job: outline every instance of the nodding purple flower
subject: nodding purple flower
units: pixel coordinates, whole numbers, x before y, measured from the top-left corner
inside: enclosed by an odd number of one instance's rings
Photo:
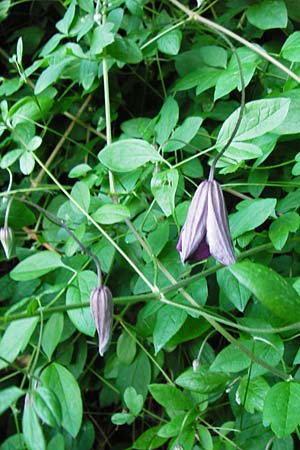
[[[99,353],[101,357],[107,349],[109,345],[111,334],[113,315],[113,306],[112,295],[108,287],[104,286],[99,286],[94,288],[92,292],[90,297],[90,301],[91,311],[95,322],[98,335],[98,343]]]
[[[229,229],[227,211],[221,187],[215,180],[208,180],[201,183],[197,189],[190,205],[185,223],[181,231],[177,247],[177,249],[180,253],[182,261],[193,260],[201,260],[206,258],[211,255],[223,265],[228,265],[234,263],[235,259],[232,242]]]

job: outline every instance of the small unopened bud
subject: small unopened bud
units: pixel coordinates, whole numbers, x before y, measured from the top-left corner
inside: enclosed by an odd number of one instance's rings
[[[192,363],[193,371],[196,372],[200,366],[200,362],[199,359],[194,359]]]
[[[8,227],[1,227],[0,230],[0,241],[1,243],[7,259],[11,257],[14,245],[14,235],[12,229]]]
[[[112,324],[113,310],[113,306],[112,295],[108,287],[104,286],[99,286],[94,288],[91,295],[90,300],[91,311],[94,319],[98,335],[99,349],[99,353],[102,357],[109,345],[111,334]]]

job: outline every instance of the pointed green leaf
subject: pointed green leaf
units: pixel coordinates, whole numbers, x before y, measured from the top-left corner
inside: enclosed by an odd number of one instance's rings
[[[159,309],[153,333],[153,341],[156,355],[164,346],[176,333],[181,327],[185,321],[187,317],[187,313],[183,310],[169,305],[164,305]]]
[[[163,159],[153,146],[147,142],[139,139],[125,139],[113,143],[103,148],[98,155],[98,157],[101,163],[111,170],[118,172],[128,172],[134,170],[148,162],[162,161]]]
[[[276,28],[285,28],[287,25],[288,17],[286,3],[282,0],[263,0],[249,7],[246,14],[247,18],[251,24],[255,26],[260,29],[264,30]]]
[[[157,172],[153,174],[151,181],[151,190],[153,194],[156,201],[161,208],[165,215],[168,217],[174,212],[175,204],[175,196],[178,184],[179,179],[179,175],[177,169],[168,169],[161,172]]]
[[[7,409],[25,393],[24,391],[15,386],[11,386],[0,391],[0,415]]]
[[[9,324],[2,337],[0,343],[0,369],[2,369],[9,364],[5,361],[13,362],[21,351],[25,349],[38,322],[39,319],[36,317],[31,318],[21,319]]]
[[[200,367],[195,372],[193,369],[189,369],[181,374],[175,381],[178,385],[185,389],[204,394],[213,392],[222,391],[225,387],[230,378],[227,374],[222,373],[218,373],[212,372]]]
[[[282,438],[293,432],[300,423],[299,407],[300,397],[300,385],[295,382],[281,382],[272,386],[267,395],[265,401],[263,413],[263,422],[265,426],[270,425],[272,429],[278,438]]]
[[[118,204],[107,204],[98,208],[92,215],[93,219],[98,223],[103,224],[112,224],[122,222],[130,217],[130,212],[128,208],[124,205]]]
[[[43,432],[36,413],[33,407],[31,398],[28,394],[25,399],[25,405],[23,413],[22,426],[23,430],[23,434],[28,450],[45,450],[46,446],[44,437]]]
[[[74,438],[78,433],[81,425],[82,417],[82,403],[80,390],[77,382],[72,374],[64,367],[57,363],[53,363],[44,370],[41,377],[44,386],[55,393],[61,405],[62,417],[61,423],[65,430],[69,432]]]
[[[74,304],[89,304],[91,292],[92,292],[93,288],[97,286],[98,282],[96,274],[93,271],[86,270],[79,273],[77,278],[69,288],[68,288],[66,296],[66,304],[70,306]],[[84,308],[68,309],[68,315],[70,319],[79,331],[89,336],[93,336],[95,333],[95,326],[91,311],[89,306],[85,306]]]
[[[232,238],[234,239],[248,231],[253,230],[257,227],[263,224],[269,217],[275,213],[276,199],[269,198],[271,199],[266,199],[246,200],[239,203],[239,211],[235,213],[230,215],[229,221],[231,233]]]
[[[33,255],[21,261],[10,273],[11,279],[18,281],[25,281],[35,279],[40,277],[56,269],[56,268],[63,267],[63,263],[62,263],[61,258],[57,253],[49,251],[44,251],[40,252],[37,252]]]
[[[246,262],[237,263],[229,267],[229,269],[239,282],[250,290],[262,304],[271,310],[275,314],[289,322],[295,322],[300,315],[300,297],[292,286],[280,275],[270,268],[263,265],[245,261]]]

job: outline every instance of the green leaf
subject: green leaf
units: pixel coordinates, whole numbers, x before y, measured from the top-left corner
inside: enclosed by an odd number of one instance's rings
[[[3,0],[0,5],[0,21],[3,21],[8,15],[11,4],[11,0]]]
[[[72,168],[68,174],[69,178],[78,178],[84,176],[89,172],[93,169],[92,168],[90,165],[83,163],[81,164],[79,164],[73,167]]]
[[[89,207],[90,203],[90,192],[88,187],[86,183],[79,181],[74,184],[74,185],[71,191],[71,195],[75,201],[79,204],[84,211],[88,212]],[[70,200],[70,204],[73,211],[78,214],[82,214],[79,210],[76,205],[74,205]]]
[[[300,316],[300,297],[291,285],[281,276],[271,269],[262,265],[246,261],[232,265],[229,269],[239,282],[250,290],[264,306],[270,309],[273,313],[289,322],[294,322],[299,314]]]
[[[19,398],[25,394],[25,392],[17,387],[15,386],[11,386],[0,391],[0,415],[7,409],[15,403]]]
[[[33,122],[45,117],[45,116],[52,106],[53,104],[53,98],[56,91],[52,88],[48,88],[34,100],[33,98],[28,96],[24,97],[18,102],[13,105],[10,110],[10,114],[12,117],[12,123],[14,127],[21,124],[25,124],[26,129],[28,129],[29,119]],[[24,141],[27,142],[27,140]]]
[[[21,261],[10,273],[11,279],[18,281],[25,281],[35,279],[40,277],[60,267],[64,266],[59,255],[56,253],[49,251],[43,251],[41,252],[37,252],[33,255]]]
[[[26,175],[30,175],[34,169],[35,163],[34,157],[33,157],[31,152],[30,151],[26,151],[22,153],[22,154],[19,161],[20,165],[20,169],[23,174]]]
[[[53,313],[50,317],[45,326],[42,338],[42,347],[49,360],[51,359],[52,355],[58,344],[60,340],[62,334],[64,323],[64,318],[62,313]]]
[[[273,215],[275,213],[276,199],[258,199],[254,200],[246,200],[239,203],[239,211],[229,216],[229,221],[232,238],[234,239],[248,231],[252,230],[261,225],[267,220],[269,216]]]
[[[245,308],[251,295],[251,292],[237,281],[237,279],[232,275],[228,269],[224,269],[217,272],[217,280],[222,292],[223,292],[228,300],[240,311],[244,311]]]
[[[214,95],[214,99],[216,100],[231,92],[236,88],[241,89],[240,72],[235,55],[232,56],[227,68],[222,72],[218,72],[219,74],[216,80],[216,86]],[[243,72],[244,81],[245,87],[249,84],[255,72],[255,70],[260,60],[259,56],[251,50],[245,47],[241,47],[236,50],[240,59]],[[201,93],[197,89],[197,94]],[[199,83],[199,87],[201,86]]]
[[[162,161],[163,159],[153,146],[147,142],[139,139],[125,139],[113,143],[103,148],[98,155],[98,157],[101,163],[111,170],[118,172],[126,172],[134,170],[148,162]]]
[[[117,343],[117,356],[120,361],[125,365],[130,365],[134,359],[134,358],[136,354],[136,341],[130,334],[125,331],[123,331],[119,337]]]
[[[66,67],[66,66],[70,64],[70,62],[74,61],[74,57],[70,56],[65,56],[61,61],[56,64],[51,65],[46,69],[45,69],[39,77],[36,83],[34,91],[35,94],[38,95],[48,87],[57,81],[58,77],[59,78]]]
[[[163,151],[166,152],[174,151],[183,148],[187,144],[194,138],[200,127],[203,120],[201,117],[195,117],[191,116],[186,119],[181,126],[177,127],[167,143],[163,147]]]
[[[168,305],[163,305],[158,312],[156,321],[153,333],[153,342],[155,350],[156,355],[164,346],[176,333],[181,327],[185,321],[187,317],[187,313],[183,310],[179,308]]]
[[[82,403],[80,389],[73,375],[64,367],[57,363],[53,363],[45,369],[42,374],[41,379],[45,387],[49,389],[55,393],[61,405],[62,419],[61,423],[64,429],[70,433],[74,438],[77,435],[81,425],[82,417]]]
[[[182,37],[182,33],[178,28],[167,33],[159,38],[157,42],[158,47],[159,51],[168,55],[176,55],[179,53],[181,44]]]
[[[113,424],[118,425],[122,425],[126,424],[130,425],[135,419],[135,417],[133,414],[129,413],[116,413],[112,415],[111,420]]]
[[[160,111],[158,121],[155,126],[155,130],[156,134],[157,142],[161,145],[166,143],[172,131],[175,127],[177,123],[179,115],[179,107],[177,101],[172,97],[168,97],[164,103]]]
[[[207,370],[201,367],[194,371],[193,369],[189,369],[176,378],[175,382],[180,386],[185,389],[204,394],[221,391],[224,390],[227,383],[230,379],[227,374],[219,373],[215,373]]]
[[[252,101],[246,104],[242,120],[238,130],[230,147],[226,150],[225,155],[234,159],[236,155],[236,149],[241,142],[256,138],[268,132],[273,130],[283,122],[289,110],[290,100],[283,98],[275,98],[273,99],[265,99]],[[223,146],[227,143],[236,125],[239,112],[237,108],[225,121],[222,126],[218,135],[216,146],[218,150],[221,150]]]
[[[27,394],[25,401],[25,405],[23,413],[22,423],[23,433],[24,439],[27,446],[28,450],[46,450],[46,446],[44,437],[42,429],[38,420],[38,418],[32,404],[32,398]]]
[[[64,16],[61,20],[56,23],[56,28],[63,34],[68,35],[69,30],[74,18],[75,14],[75,7],[76,3],[75,0],[73,0],[71,3]]]
[[[299,229],[300,225],[300,216],[295,212],[289,212],[280,216],[271,224],[269,232],[269,236],[274,246],[277,250],[281,250],[284,246],[288,238],[289,232],[295,232]]]
[[[156,401],[158,403],[171,412],[172,411],[176,411],[188,410],[193,407],[192,399],[185,393],[180,390],[174,386],[163,384],[149,384],[149,390],[151,394]]]
[[[170,228],[169,223],[166,219],[165,221],[158,223],[157,228],[149,233],[147,241],[149,246],[151,250],[151,255],[144,250],[143,255],[144,260],[148,263],[152,260],[152,255],[158,256],[165,247],[169,240],[169,236]]]
[[[39,136],[33,136],[33,137],[26,146],[27,150],[32,151],[34,151],[39,148],[42,143],[42,138]]]
[[[213,442],[212,437],[208,428],[200,424],[197,427],[197,433],[199,437],[199,441],[203,450],[213,450],[214,446]]]
[[[54,435],[50,440],[47,447],[47,450],[65,450],[65,443],[63,435],[60,433],[58,433]]]
[[[108,48],[108,53],[115,59],[124,63],[131,64],[137,64],[142,61],[143,55],[138,45],[131,39],[122,37],[115,36],[115,40]]]
[[[101,224],[112,224],[122,222],[126,219],[130,217],[130,213],[129,209],[125,206],[120,204],[105,204],[97,209],[92,215],[92,218],[97,222]]]
[[[248,179],[249,187],[249,191],[252,196],[256,198],[260,196],[260,195],[264,189],[268,179],[269,175],[269,170],[252,170],[249,174]]]
[[[196,94],[198,95],[208,89],[216,85],[218,79],[222,72],[219,68],[205,66],[188,73],[184,76],[176,81],[174,88],[174,92],[179,91],[187,90],[193,88],[197,86]]]
[[[74,281],[72,285],[68,288],[66,296],[66,304],[70,306],[74,304],[89,304],[90,298],[93,288],[97,286],[98,282],[96,274],[93,271],[86,270],[79,273],[76,280]],[[95,326],[91,311],[89,306],[85,306],[84,308],[68,309],[67,313],[71,321],[79,331],[89,336],[93,336],[95,333]]]
[[[295,382],[281,382],[272,386],[265,399],[263,414],[263,422],[265,426],[270,425],[272,429],[278,438],[283,438],[293,432],[300,422],[299,410],[298,406],[300,401],[300,385]]]
[[[247,18],[251,24],[255,26],[260,29],[264,30],[276,28],[285,28],[287,25],[288,17],[286,5],[283,0],[263,0],[249,7],[246,13]]]
[[[179,175],[177,169],[169,169],[159,172],[155,172],[151,180],[151,190],[156,201],[164,213],[167,218],[174,213],[175,203],[175,196],[178,184],[179,179]]]
[[[161,437],[157,435],[158,431],[160,428],[160,426],[156,426],[154,427],[148,428],[145,432],[140,435],[134,443],[133,448],[140,450],[153,449],[162,448],[163,445],[167,438],[161,438]]]
[[[233,344],[231,344],[221,350],[211,365],[211,370],[216,371],[235,372],[239,372],[247,368],[252,364],[251,371],[251,376],[254,377],[268,371],[259,364],[255,362],[251,363],[252,359]],[[268,338],[256,336],[252,339],[241,339],[238,341],[244,348],[270,365],[275,367],[279,363],[281,358],[283,355],[284,347],[281,339],[275,335],[268,335]]]
[[[278,201],[277,209],[279,212],[284,213],[291,210],[291,209],[295,209],[299,207],[300,197],[300,189],[293,190],[295,191],[290,192],[283,198]]]
[[[114,24],[108,22],[103,25],[99,25],[94,29],[91,41],[91,46],[90,50],[92,54],[98,54],[102,53],[103,49],[114,41],[114,33],[111,32],[114,27]]]
[[[300,62],[300,31],[296,31],[289,35],[284,44],[281,50],[282,56],[286,59],[293,62]]]
[[[250,366],[251,360],[246,354],[241,351],[235,346],[232,343],[221,350],[216,357],[211,366],[211,370],[216,372],[223,371],[232,373],[239,372],[245,369]],[[245,346],[245,341],[240,343]]]
[[[256,411],[262,412],[263,410],[265,398],[269,389],[269,385],[263,377],[258,377],[251,379],[248,378],[248,376],[244,376],[241,381],[236,394],[236,400],[238,404],[243,406],[248,412],[252,414]]]
[[[16,359],[20,352],[24,350],[26,347],[37,324],[39,319],[36,317],[32,317],[34,318],[29,318],[17,320],[9,324],[2,337],[0,343],[0,369],[7,367],[9,363],[7,362],[12,362]]]
[[[125,390],[124,395],[124,400],[129,410],[133,415],[137,417],[141,411],[143,407],[143,403],[144,403],[142,395],[138,394],[137,394],[136,390],[132,387],[129,387]]]
[[[64,248],[66,256],[70,257],[74,255],[78,249],[79,245],[72,236],[69,236],[67,240],[66,241]],[[84,234],[85,236],[86,228],[86,223],[84,222],[78,226],[74,232],[75,236],[81,241],[82,241]]]
[[[4,155],[3,156],[1,160],[0,167],[3,169],[5,169],[11,166],[24,152],[24,150],[22,149],[16,149],[8,152]]]
[[[61,426],[61,407],[57,397],[54,392],[42,386],[38,386],[34,392],[32,397],[33,401],[34,408],[36,412],[43,422],[53,427],[57,427]]]
[[[172,437],[177,436],[181,433],[183,424],[183,422],[185,427],[195,420],[196,416],[194,412],[194,414],[188,413],[190,414],[182,413],[184,414],[179,414],[174,417],[168,422],[166,424],[162,425],[158,432],[158,436],[168,438]]]
[[[137,356],[133,363],[128,366],[122,365],[120,363],[119,370],[117,380],[117,386],[123,394],[125,392],[126,388],[131,386],[134,387],[137,393],[142,395],[144,400],[146,397],[151,377],[151,368],[149,360],[145,353],[141,351]]]

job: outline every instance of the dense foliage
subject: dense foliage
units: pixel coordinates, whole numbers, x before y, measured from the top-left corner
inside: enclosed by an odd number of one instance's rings
[[[0,130],[1,212],[0,345],[0,450],[178,449],[193,450],[249,449],[291,450],[300,446],[300,355],[299,348],[300,308],[300,217],[297,211],[300,200],[300,77],[300,14],[297,0],[158,1],[136,0],[113,0],[107,3],[91,0],[62,0],[52,1],[2,0],[0,4],[1,104]],[[218,162],[215,177],[223,188],[237,263],[224,267],[213,258],[182,264],[176,245],[191,199],[199,183],[207,177],[214,156],[223,149],[237,122],[241,98],[240,58],[245,84],[246,103],[242,121],[229,148]],[[100,260],[104,283],[113,294],[114,312],[111,342],[103,357],[99,356],[95,325],[88,302],[98,282],[94,256]]]

